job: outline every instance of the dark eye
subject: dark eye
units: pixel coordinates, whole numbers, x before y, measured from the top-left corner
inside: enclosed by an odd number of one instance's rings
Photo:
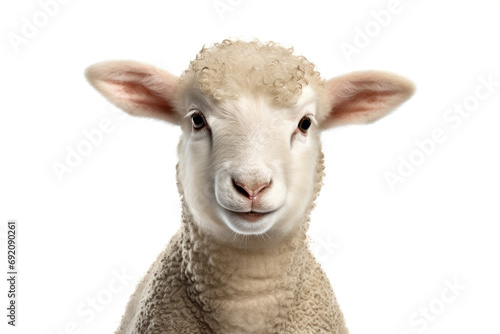
[[[197,112],[192,115],[192,124],[194,129],[199,130],[203,128],[206,124],[205,118],[204,117],[201,113]]]
[[[306,116],[304,116],[301,120],[298,125],[298,127],[301,132],[306,133],[307,131],[310,127],[312,123],[310,118]]]

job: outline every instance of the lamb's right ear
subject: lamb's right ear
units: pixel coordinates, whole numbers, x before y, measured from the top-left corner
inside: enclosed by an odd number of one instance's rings
[[[149,65],[133,61],[104,61],[88,67],[85,72],[85,76],[92,86],[108,99],[111,102],[128,113],[135,116],[151,117],[164,120],[176,124],[180,124],[182,116],[175,111],[174,104],[174,95],[178,86],[179,78],[167,72]]]
[[[331,107],[327,115],[320,123],[322,129],[327,129],[338,125],[371,123],[383,117],[409,98],[413,93],[415,89],[413,83],[403,77],[392,73],[376,71],[363,71],[359,72],[355,72],[331,79],[326,82],[326,91]]]

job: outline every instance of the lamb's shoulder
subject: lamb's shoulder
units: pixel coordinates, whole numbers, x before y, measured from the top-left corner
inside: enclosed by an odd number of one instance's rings
[[[305,264],[302,270],[302,279],[297,293],[298,307],[295,307],[289,316],[289,320],[284,329],[279,333],[291,333],[308,334],[313,333],[344,334],[348,334],[343,315],[329,281],[325,273],[312,254],[308,251],[306,255],[306,259]]]
[[[115,334],[189,334],[212,334],[201,321],[199,311],[186,296],[185,286],[181,279],[181,264],[182,260],[181,237],[180,230],[171,240],[167,247],[158,257],[139,284],[131,297],[119,328]]]

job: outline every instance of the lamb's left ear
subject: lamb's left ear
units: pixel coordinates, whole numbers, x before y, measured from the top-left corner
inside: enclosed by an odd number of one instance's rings
[[[175,124],[179,124],[183,117],[175,111],[174,104],[174,100],[175,92],[178,86],[179,78],[165,71],[149,65],[133,61],[105,61],[93,65],[87,68],[85,74],[88,80],[92,85],[96,89],[111,102],[131,115],[158,118]]]
[[[391,73],[375,71],[364,71],[362,72],[356,72],[331,79],[326,82],[326,89],[327,95],[330,105],[329,113],[320,123],[322,129],[326,129],[334,126],[350,124],[360,124],[373,122],[384,116],[408,99],[414,93],[414,85],[408,80],[400,76]]]

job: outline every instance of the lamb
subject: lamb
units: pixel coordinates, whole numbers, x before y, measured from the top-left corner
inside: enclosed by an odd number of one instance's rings
[[[414,90],[413,84],[405,78],[387,72],[369,71],[351,73],[325,81],[305,57],[294,55],[292,50],[271,42],[226,40],[202,49],[183,74],[178,77],[152,66],[132,61],[107,61],[90,66],[86,71],[88,81],[112,103],[132,115],[156,118],[181,127],[182,133],[178,146],[177,184],[182,206],[182,221],[180,229],[150,268],[131,297],[116,333],[180,334],[207,333],[227,334],[250,333],[348,333],[343,316],[327,277],[308,248],[307,232],[310,214],[322,185],[324,165],[320,139],[320,132],[340,125],[370,123],[383,117],[410,97]]]

